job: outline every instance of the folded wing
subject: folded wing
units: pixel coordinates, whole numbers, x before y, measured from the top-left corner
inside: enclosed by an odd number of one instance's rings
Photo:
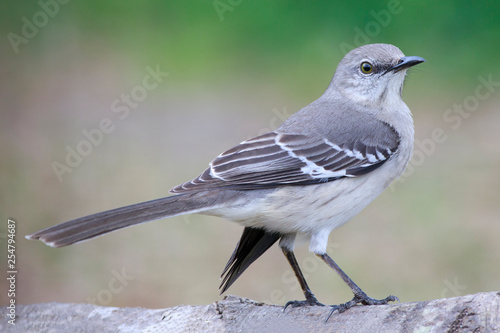
[[[272,132],[244,141],[237,146],[224,152],[211,162],[208,168],[197,178],[173,188],[171,192],[178,193],[224,187],[230,187],[238,189],[250,189],[274,187],[284,185],[299,185],[312,184],[330,181],[345,177],[353,177],[368,173],[379,167],[391,157],[397,150],[399,143],[399,135],[391,128],[387,126],[387,135],[379,142],[362,138],[355,138],[336,143],[334,138],[330,139],[325,137],[300,134],[288,134]]]

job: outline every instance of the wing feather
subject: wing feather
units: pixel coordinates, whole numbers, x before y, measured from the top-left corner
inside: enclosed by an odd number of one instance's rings
[[[387,126],[389,139],[385,136],[383,142],[371,142],[362,138],[356,138],[347,142],[336,142],[332,139],[301,134],[285,134],[273,132],[247,140],[221,154],[209,164],[209,168],[204,171],[201,175],[191,181],[174,187],[170,192],[177,193],[202,190],[220,187],[233,187],[243,189],[317,183],[334,180],[344,177],[355,177],[372,171],[388,160],[397,150],[399,143],[399,136],[391,127]]]

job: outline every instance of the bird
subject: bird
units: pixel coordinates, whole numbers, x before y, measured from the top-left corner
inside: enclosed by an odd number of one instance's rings
[[[404,55],[398,47],[390,44],[368,44],[353,49],[342,58],[327,89],[320,97],[291,116],[273,131],[248,139],[218,155],[200,175],[171,189],[172,195],[79,218],[50,227],[26,236],[30,240],[40,240],[52,247],[61,247],[80,242],[128,226],[179,215],[196,213],[216,216],[238,223],[244,227],[241,237],[222,272],[220,290],[222,295],[252,263],[277,242],[297,278],[306,299],[286,302],[285,307],[324,306],[311,291],[298,264],[294,252],[296,236],[309,238],[309,250],[320,258],[342,278],[355,295],[350,301],[332,306],[328,318],[336,311],[341,313],[356,305],[381,305],[398,300],[393,294],[383,299],[371,298],[339,267],[326,251],[330,232],[346,223],[363,209],[403,173],[412,155],[414,139],[414,126],[411,112],[401,97],[407,69],[426,61],[422,57]]]

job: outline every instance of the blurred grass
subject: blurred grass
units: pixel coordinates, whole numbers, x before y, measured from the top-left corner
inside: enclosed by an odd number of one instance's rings
[[[41,8],[37,2],[0,2],[1,41],[0,50],[0,209],[2,221],[12,217],[18,220],[19,303],[50,301],[83,302],[107,291],[114,272],[124,268],[134,279],[112,296],[109,305],[158,307],[212,302],[217,299],[218,276],[239,237],[242,227],[219,219],[201,216],[174,218],[125,230],[73,247],[53,249],[23,239],[23,235],[43,227],[91,213],[166,195],[169,188],[197,175],[215,155],[234,144],[282,122],[283,114],[291,114],[318,97],[325,90],[342,55],[341,44],[355,45],[356,27],[363,31],[390,2],[380,1],[360,4],[327,2],[243,2],[224,14],[221,22],[211,1],[167,2],[70,1],[15,54],[6,35],[10,32],[21,34],[23,16],[30,20]],[[445,111],[474,93],[480,76],[500,81],[498,65],[500,25],[496,17],[500,6],[497,2],[446,1],[429,3],[401,1],[400,8],[370,41],[397,44],[405,54],[422,56],[428,61],[411,72],[403,96],[414,113],[417,139],[425,140],[436,127],[444,128],[447,138],[404,182],[400,182],[347,225],[332,234],[333,257],[372,297],[383,297],[392,292],[404,301],[421,300],[499,289],[498,243],[500,207],[499,95],[496,90],[455,130],[442,120]],[[302,297],[279,250],[275,246],[240,278],[229,292],[260,300],[279,302]],[[65,145],[73,147],[84,138],[80,131],[94,128],[105,116],[114,119],[117,128],[59,184],[50,163],[65,160]],[[349,289],[302,247],[297,252],[313,290],[324,303],[339,303],[350,297]],[[158,66],[170,75],[122,122],[110,110],[112,102],[142,82],[146,66]],[[455,278],[464,289],[449,289]],[[2,268],[6,258],[2,244]]]

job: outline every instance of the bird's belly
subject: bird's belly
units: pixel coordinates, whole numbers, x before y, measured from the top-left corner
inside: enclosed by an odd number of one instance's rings
[[[273,232],[278,232],[283,234],[292,233],[303,233],[311,235],[323,230],[330,231],[344,224],[357,214],[384,190],[385,186],[377,185],[381,182],[373,182],[374,178],[364,176],[355,178],[345,178],[327,183],[303,186],[285,186],[269,191],[258,199],[250,200],[242,200],[242,203],[229,207],[219,208],[203,213],[222,217],[249,227],[261,228]]]

